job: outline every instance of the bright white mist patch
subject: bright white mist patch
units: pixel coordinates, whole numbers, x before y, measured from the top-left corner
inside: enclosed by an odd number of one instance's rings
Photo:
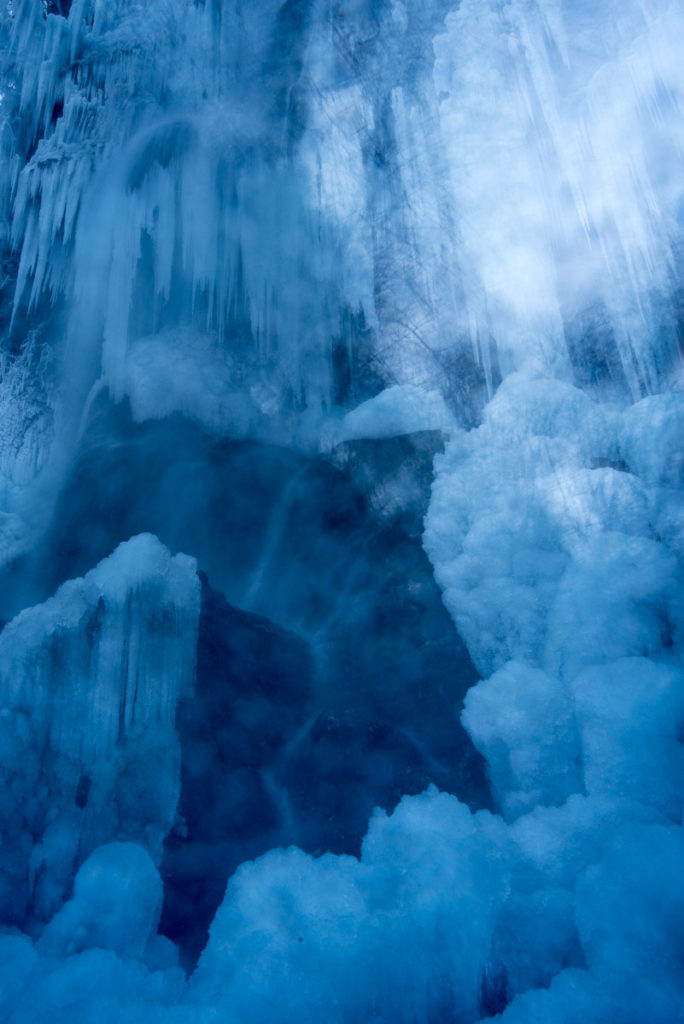
[[[587,4],[468,2],[446,17],[446,33],[435,37],[435,86],[441,97],[440,114],[456,207],[462,211],[461,229],[465,261],[471,264],[481,292],[469,295],[471,315],[479,333],[493,332],[507,365],[533,364],[563,373],[565,321],[589,309],[602,309],[634,395],[657,386],[658,367],[668,352],[677,358],[676,324],[667,309],[672,282],[678,272],[682,198],[681,169],[684,141],[680,102],[684,74],[679,56],[684,38],[684,16],[676,3]]]

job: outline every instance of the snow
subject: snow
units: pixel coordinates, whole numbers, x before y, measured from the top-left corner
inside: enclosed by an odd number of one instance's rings
[[[405,384],[387,388],[372,398],[358,405],[344,416],[341,424],[333,426],[327,439],[328,443],[364,439],[377,439],[394,437],[426,430],[449,430],[454,424],[454,418],[447,408],[441,393],[436,390],[428,390]]]

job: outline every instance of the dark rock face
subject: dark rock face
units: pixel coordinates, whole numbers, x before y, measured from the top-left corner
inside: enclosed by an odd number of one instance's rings
[[[357,853],[374,806],[392,809],[403,794],[421,793],[431,781],[476,807],[490,804],[483,764],[459,721],[463,694],[476,680],[476,672],[444,606],[419,538],[437,435],[354,444],[331,458],[308,458],[287,450],[246,441],[218,441],[181,417],[134,425],[126,407],[103,402],[96,407],[33,575],[33,591],[48,594],[66,578],[80,575],[127,537],[147,530],[169,547],[195,556],[204,574],[195,694],[179,708],[178,726],[182,749],[182,787],[177,824],[166,842],[163,869],[167,898],[161,927],[183,947],[189,964],[197,957],[229,876],[238,864],[276,846],[296,844],[309,851]]]
[[[348,476],[353,486],[363,493],[372,515],[386,524],[398,526],[411,537],[420,539],[423,529],[423,521],[429,502],[433,460],[436,453],[443,451],[444,441],[441,431],[434,430],[383,439],[368,439],[344,442],[336,447],[331,454],[331,463]]]
[[[180,705],[176,723],[182,748],[181,795],[176,826],[166,842],[162,869],[165,885],[165,903],[161,929],[182,945],[190,960],[197,957],[206,940],[208,927],[223,896],[228,877],[240,862],[256,857],[270,847],[293,839],[287,835],[277,781],[279,766],[289,743],[306,721],[312,703],[313,659],[307,643],[259,616],[232,607],[219,592],[213,590],[202,573],[202,606],[198,647],[197,674],[194,696]]]
[[[457,706],[445,685],[430,694],[429,678],[421,695],[410,675],[421,665],[388,665],[379,655],[377,677],[361,642],[353,669],[343,682],[344,665],[321,663],[310,644],[262,617],[233,607],[204,578],[195,694],[180,706],[177,723],[182,750],[181,796],[177,824],[166,842],[162,869],[165,885],[165,906],[161,929],[183,947],[189,964],[195,960],[206,940],[208,927],[222,898],[228,878],[238,864],[277,846],[298,845],[309,852],[357,853],[374,806],[392,809],[403,795],[419,793],[431,783],[459,793],[475,805],[487,800],[479,764],[457,721]],[[387,673],[389,686],[380,687],[380,676]],[[449,653],[443,637],[439,658]],[[429,673],[431,667],[425,658],[421,666]]]
[[[596,304],[566,319],[564,330],[567,349],[577,386],[590,391],[598,387],[619,393],[627,393],[627,384],[610,317],[606,309],[600,304]]]

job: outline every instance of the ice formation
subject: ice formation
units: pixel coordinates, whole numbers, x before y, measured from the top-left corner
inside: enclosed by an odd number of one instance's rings
[[[178,701],[192,691],[199,611],[199,583],[192,558],[171,555],[153,536],[140,536],[123,545],[81,580],[68,581],[47,603],[22,611],[0,634],[0,699],[2,706],[3,849],[7,859],[2,871],[4,920],[20,924],[30,906],[30,915],[47,920],[61,904],[71,885],[75,867],[94,849],[117,835],[140,841],[159,861],[162,841],[173,825],[179,796],[180,750],[174,726]]]
[[[0,25],[0,1022],[112,1021],[427,1024],[445,1022],[673,1024],[684,1016],[684,832],[684,415],[682,345],[684,14],[677,0],[425,0],[2,0]]]

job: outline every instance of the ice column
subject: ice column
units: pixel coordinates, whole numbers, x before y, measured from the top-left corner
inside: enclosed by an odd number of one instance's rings
[[[192,690],[200,599],[194,560],[184,555],[172,556],[154,536],[144,534],[126,542],[83,578],[66,582],[51,600],[21,613],[0,634],[0,785],[5,856],[0,867],[0,886],[13,894],[13,913],[20,920],[31,901],[39,917],[48,916],[60,903],[77,867],[96,846],[114,839],[136,840],[158,859],[163,839],[173,825],[179,793],[179,748],[174,725],[177,700]]]

